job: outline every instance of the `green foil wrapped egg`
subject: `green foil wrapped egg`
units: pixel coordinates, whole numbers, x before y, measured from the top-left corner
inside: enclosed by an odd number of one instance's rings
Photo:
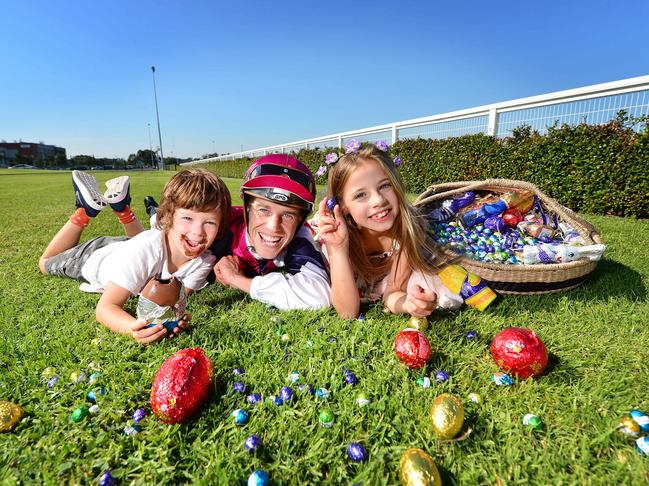
[[[450,394],[442,394],[435,399],[429,413],[429,417],[433,428],[439,439],[447,440],[455,437],[462,427],[464,419],[464,410],[461,401],[456,397]]]
[[[24,413],[22,408],[17,404],[7,401],[0,401],[0,432],[7,432],[12,430],[19,422],[23,416]]]
[[[442,482],[439,472],[432,458],[421,449],[413,448],[405,451],[401,457],[399,474],[400,482],[403,486],[441,486]]]

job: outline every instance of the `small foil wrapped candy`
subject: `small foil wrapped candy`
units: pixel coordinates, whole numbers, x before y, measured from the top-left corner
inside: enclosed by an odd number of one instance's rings
[[[24,414],[23,408],[14,403],[7,401],[0,401],[0,432],[7,432],[13,430],[20,421]]]
[[[256,434],[252,434],[246,438],[244,442],[244,447],[246,451],[250,453],[254,453],[258,451],[262,445],[262,441],[260,437]]]
[[[347,454],[350,459],[355,462],[358,463],[364,462],[367,458],[367,452],[365,448],[359,443],[353,442],[348,445],[347,450]]]
[[[423,332],[427,330],[429,326],[428,319],[425,317],[419,317],[411,316],[408,322],[408,327],[414,329],[418,330]]]
[[[268,486],[270,477],[266,471],[259,469],[253,472],[248,478],[247,482],[247,486]]]
[[[446,440],[454,438],[461,429],[464,421],[464,409],[460,400],[456,397],[450,394],[445,393],[437,397],[432,405],[429,413],[429,417],[434,431],[439,439]]]
[[[422,368],[430,358],[431,354],[430,344],[422,332],[408,328],[401,331],[396,335],[394,343],[394,350],[399,360],[404,364],[410,367],[411,369]]]
[[[626,415],[620,418],[619,427],[620,431],[626,435],[633,437],[638,437],[641,429],[639,425],[633,418],[628,415]]]
[[[546,367],[548,362],[548,353],[544,345],[532,330],[527,329],[510,327],[501,331],[495,336],[491,346],[491,353],[493,358],[496,363],[502,370],[515,375],[523,379],[533,376],[538,376],[542,374]]]
[[[644,432],[649,432],[649,416],[643,412],[636,409],[634,409],[629,412],[629,416],[636,422],[637,422],[640,428]]]
[[[154,277],[148,281],[140,293],[137,306],[136,313],[138,318],[150,321],[148,328],[162,323],[170,334],[177,326],[179,320],[185,315],[186,301],[186,294],[183,283],[173,276],[169,279],[162,279],[158,277]]]
[[[417,448],[413,448],[405,451],[401,457],[399,469],[399,477],[401,485],[406,486],[441,486],[442,482],[439,472],[434,462],[430,456],[422,450]]]
[[[535,245],[524,245],[523,250],[523,263],[527,265],[536,264],[566,263],[577,260],[581,258],[586,258],[591,261],[596,261],[600,260],[607,246],[602,244],[583,246],[577,246],[562,244],[550,244],[540,243]]]
[[[201,348],[185,348],[171,355],[160,367],[157,372],[151,389],[150,400],[151,407],[157,417],[164,423],[179,423],[188,421],[205,403],[208,399],[211,391],[214,374],[214,367]]]

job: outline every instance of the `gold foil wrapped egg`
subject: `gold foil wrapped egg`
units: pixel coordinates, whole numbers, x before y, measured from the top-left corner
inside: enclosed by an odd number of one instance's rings
[[[429,417],[433,428],[439,439],[447,440],[455,437],[462,427],[464,419],[464,410],[461,401],[456,397],[450,394],[442,394],[435,399],[429,413]]]
[[[432,458],[421,449],[413,448],[405,451],[401,457],[399,474],[400,482],[403,486],[441,486],[442,482],[439,472]]]
[[[628,415],[624,415],[620,420],[619,427],[621,432],[632,437],[638,437],[640,430],[639,424]]]
[[[8,401],[0,401],[0,432],[7,432],[12,430],[18,423],[21,419],[23,415],[23,410],[20,406]]]
[[[426,317],[419,317],[411,316],[411,317],[408,323],[408,327],[418,330],[422,332],[426,331],[428,329],[429,325],[428,321]]]

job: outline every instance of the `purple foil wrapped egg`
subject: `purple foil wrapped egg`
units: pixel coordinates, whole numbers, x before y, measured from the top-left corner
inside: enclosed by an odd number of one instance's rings
[[[235,392],[242,394],[247,394],[248,392],[248,388],[245,384],[244,382],[235,382],[232,387]]]
[[[350,385],[354,386],[358,383],[358,379],[354,373],[350,372],[346,372],[345,375],[345,382]]]
[[[247,403],[252,404],[256,404],[262,401],[262,396],[258,393],[253,393],[249,395],[246,398]]]
[[[438,383],[445,382],[447,381],[449,377],[447,372],[443,370],[437,370],[434,375],[435,379]]]
[[[469,330],[465,335],[465,337],[467,341],[471,341],[477,338],[478,337],[478,333],[474,330]]]
[[[254,453],[258,451],[262,445],[262,441],[260,437],[256,434],[252,434],[245,439],[244,443],[244,447],[246,451],[250,453]]]
[[[484,227],[498,232],[503,233],[507,227],[502,217],[497,216],[493,216],[486,219],[484,223]]]
[[[146,416],[146,410],[143,408],[139,408],[133,412],[132,418],[133,422],[137,423],[143,420]]]
[[[110,470],[106,470],[101,476],[99,482],[99,486],[114,486],[116,483],[115,479],[111,474]]]
[[[48,388],[52,388],[56,386],[57,382],[59,381],[59,377],[55,375],[47,382],[47,384]]]
[[[326,203],[326,207],[328,211],[333,212],[335,205],[336,207],[337,202],[335,198],[333,197],[329,197]]]
[[[315,394],[315,390],[314,389],[311,385],[305,384],[301,384],[298,388],[298,390],[302,393],[307,392],[311,395],[313,395]]]
[[[293,389],[291,387],[285,386],[280,389],[280,395],[281,399],[285,402],[290,402],[293,397],[294,393]]]
[[[347,450],[347,454],[350,459],[355,462],[358,463],[364,462],[367,458],[367,452],[363,446],[359,443],[349,443]]]
[[[238,368],[234,368],[232,372],[232,375],[236,375],[235,376],[244,374],[244,369],[240,367],[236,367]]]

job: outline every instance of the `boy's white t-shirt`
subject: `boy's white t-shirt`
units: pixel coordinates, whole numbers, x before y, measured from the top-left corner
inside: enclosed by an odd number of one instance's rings
[[[82,274],[87,283],[81,284],[80,289],[86,292],[102,292],[110,281],[134,295],[138,295],[146,283],[155,275],[166,280],[173,275],[183,282],[186,289],[198,290],[207,285],[207,277],[214,265],[216,259],[209,250],[184,264],[181,268],[172,274],[168,270],[168,258],[164,232],[157,229],[149,229],[125,241],[112,243],[94,252],[82,267]]]

